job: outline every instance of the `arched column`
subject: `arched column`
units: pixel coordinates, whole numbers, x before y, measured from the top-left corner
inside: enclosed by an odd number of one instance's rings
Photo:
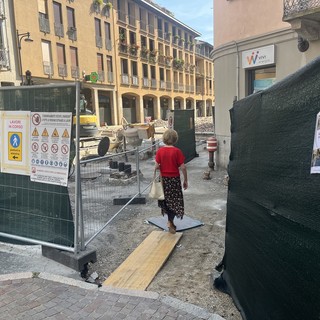
[[[119,117],[118,120],[118,124],[121,124],[122,123],[123,113],[123,106],[122,95],[120,94],[118,94],[118,102],[117,104],[119,113],[118,116]],[[116,97],[114,97],[114,100],[116,100]]]
[[[154,117],[155,119],[159,119],[161,118],[160,109],[160,97],[156,97],[155,99],[154,97]]]
[[[94,109],[94,112],[97,118],[97,123],[99,127],[100,125],[100,117],[99,106],[98,89],[94,88],[92,88],[92,105]]]
[[[118,125],[120,123],[119,121],[118,114],[118,110],[120,114],[120,108],[117,108],[116,93],[113,89],[112,94],[112,101],[111,114],[112,122],[114,125]],[[121,109],[122,111],[122,108]]]
[[[144,111],[143,106],[144,100],[142,95],[140,98],[136,99],[136,103],[137,103],[136,107],[137,111],[137,121],[141,123],[144,123]]]

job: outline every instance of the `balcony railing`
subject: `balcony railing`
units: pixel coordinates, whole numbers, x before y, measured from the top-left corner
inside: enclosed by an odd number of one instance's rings
[[[109,71],[107,73],[108,81],[109,83],[113,83],[114,81],[113,72]]]
[[[8,50],[4,48],[0,48],[0,68],[5,68],[9,67],[9,52]]]
[[[138,76],[132,76],[131,79],[131,84],[135,86],[139,86],[139,80]]]
[[[0,19],[5,19],[6,18],[5,15],[5,10],[3,1],[0,1]]]
[[[152,78],[150,82],[151,82],[151,88],[156,89],[157,87],[157,80],[153,78]]]
[[[120,43],[119,46],[119,51],[120,53],[124,53],[127,54],[128,52],[128,45],[125,43]]]
[[[39,27],[40,31],[45,33],[48,34],[50,33],[50,27],[49,20],[42,15],[39,15]]]
[[[298,14],[302,14],[305,12],[316,9],[320,9],[320,0],[284,0],[284,13],[283,17],[285,21],[288,17]]]
[[[127,74],[121,74],[121,84],[129,85],[129,75]]]
[[[112,50],[112,43],[111,39],[105,39],[105,45],[107,50],[110,51]]]
[[[142,83],[143,87],[149,87],[149,79],[147,78],[142,78]]]
[[[53,69],[53,63],[49,61],[43,61],[43,70],[44,74],[49,76],[50,77],[54,74]]]
[[[69,39],[73,41],[76,41],[77,39],[77,31],[75,27],[68,27],[68,29],[67,34]]]
[[[57,23],[56,22],[54,23],[55,35],[61,38],[64,37],[64,29],[63,24]]]
[[[100,82],[104,82],[105,80],[105,74],[104,70],[98,70],[98,79]]]
[[[80,70],[78,66],[71,66],[71,77],[75,79],[79,79],[80,77]]]
[[[166,81],[166,90],[171,91],[172,89],[172,82],[170,81]]]
[[[59,76],[63,77],[67,77],[68,73],[67,72],[67,65],[63,64],[58,64],[58,72]]]
[[[159,83],[159,88],[164,90],[165,88],[166,90],[166,82],[164,80],[160,80]]]
[[[96,34],[95,40],[96,38],[96,47],[101,48],[102,48],[102,37],[97,35]]]

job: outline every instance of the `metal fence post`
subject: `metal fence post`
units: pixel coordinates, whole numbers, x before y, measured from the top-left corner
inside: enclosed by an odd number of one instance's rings
[[[138,191],[139,197],[141,196],[141,192],[140,177],[140,166],[139,147],[137,147],[136,150],[136,167],[137,177]]]

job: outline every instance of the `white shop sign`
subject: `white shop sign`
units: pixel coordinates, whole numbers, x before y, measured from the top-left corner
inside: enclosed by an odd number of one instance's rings
[[[275,46],[273,45],[269,45],[271,46],[267,46],[253,49],[245,51],[242,52],[242,68],[247,69],[245,68],[250,68],[268,65],[276,63],[275,62]]]

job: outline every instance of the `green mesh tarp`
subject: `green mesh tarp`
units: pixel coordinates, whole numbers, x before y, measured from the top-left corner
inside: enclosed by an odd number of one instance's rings
[[[229,168],[229,187],[227,205],[227,215],[225,249],[225,255],[220,267],[224,268],[222,274],[215,282],[216,288],[221,288],[232,295],[245,320],[283,320],[320,319],[320,174],[310,174],[312,154],[317,114],[320,110],[320,59],[317,59],[296,73],[263,92],[252,95],[235,103],[231,111],[231,148]]]
[[[34,182],[31,181],[29,176],[11,174],[0,172],[0,232],[14,236],[24,237],[33,240],[46,242],[70,247],[73,246],[74,238],[74,225],[69,195],[67,187]],[[74,112],[76,92],[75,85],[63,86],[52,86],[8,87],[0,90],[0,110],[10,111],[53,112]]]
[[[186,159],[185,161],[186,163],[190,161],[197,156],[196,150],[195,137],[195,131],[194,110],[192,109],[190,110],[172,110],[174,117],[174,123],[173,127],[177,132],[179,137],[178,141],[175,146],[181,149]]]

